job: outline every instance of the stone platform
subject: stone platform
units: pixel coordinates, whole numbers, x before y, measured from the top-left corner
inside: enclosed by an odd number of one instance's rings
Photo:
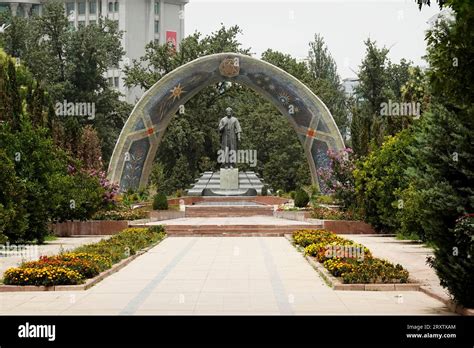
[[[270,216],[246,216],[244,217],[191,217],[153,222],[147,223],[146,226],[160,225],[164,225],[167,233],[170,236],[237,236],[241,237],[246,236],[283,236],[286,234],[291,234],[300,229],[314,229],[321,228],[321,224],[275,218]]]
[[[260,195],[262,188],[264,185],[262,181],[255,172],[250,171],[244,172],[239,172],[238,177],[239,185],[237,190],[222,190],[220,183],[220,171],[215,172],[209,171],[203,173],[197,181],[187,193],[190,196],[216,195],[229,196]]]

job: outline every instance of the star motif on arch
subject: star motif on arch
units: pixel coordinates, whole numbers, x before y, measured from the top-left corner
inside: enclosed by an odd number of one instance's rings
[[[286,92],[284,91],[280,91],[280,93],[278,95],[278,100],[284,105],[288,105],[291,101],[290,95]]]
[[[176,99],[180,99],[181,95],[186,92],[181,86],[180,83],[172,89],[170,91],[170,95],[169,99],[171,99],[172,98],[174,102]]]

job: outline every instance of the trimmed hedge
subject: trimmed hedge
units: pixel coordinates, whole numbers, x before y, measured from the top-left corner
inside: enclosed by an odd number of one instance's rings
[[[310,199],[308,194],[304,190],[300,189],[295,192],[294,201],[294,203],[295,207],[302,208],[306,207],[308,204]]]
[[[153,210],[167,210],[168,208],[168,203],[166,195],[163,193],[158,193],[154,196],[153,203]]]

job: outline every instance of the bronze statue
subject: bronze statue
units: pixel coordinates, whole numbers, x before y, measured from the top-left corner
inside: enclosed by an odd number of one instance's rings
[[[235,158],[241,138],[241,134],[242,130],[237,118],[233,116],[233,110],[229,106],[226,110],[226,116],[221,119],[219,124],[219,128],[221,144],[221,149],[225,154],[225,161],[221,164],[225,168],[231,168],[235,166],[235,162],[228,160],[232,157]]]

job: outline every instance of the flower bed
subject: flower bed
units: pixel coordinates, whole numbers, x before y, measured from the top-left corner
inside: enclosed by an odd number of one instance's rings
[[[133,210],[118,210],[100,211],[95,214],[92,218],[92,220],[137,220],[141,219],[148,218],[149,212],[143,209],[135,209]]]
[[[75,249],[74,251],[49,257],[43,256],[37,261],[24,262],[19,267],[7,269],[4,274],[4,285],[29,285],[40,286],[73,285],[84,283],[86,279],[94,278],[104,271],[110,269],[112,265],[134,254],[141,249],[148,247],[162,240],[165,236],[164,230],[162,226],[155,226],[151,228],[129,228],[110,238],[96,243],[83,246]]]
[[[293,239],[296,244],[304,248],[305,254],[313,257],[323,265],[333,276],[337,277],[345,284],[367,284],[408,283],[409,273],[400,264],[395,265],[385,260],[374,258],[369,249],[362,245],[341,237],[322,228],[321,230],[302,230],[294,232]]]
[[[329,220],[357,220],[357,216],[351,211],[343,211],[326,207],[320,206],[318,206],[313,208],[311,212],[311,217],[316,219]]]

